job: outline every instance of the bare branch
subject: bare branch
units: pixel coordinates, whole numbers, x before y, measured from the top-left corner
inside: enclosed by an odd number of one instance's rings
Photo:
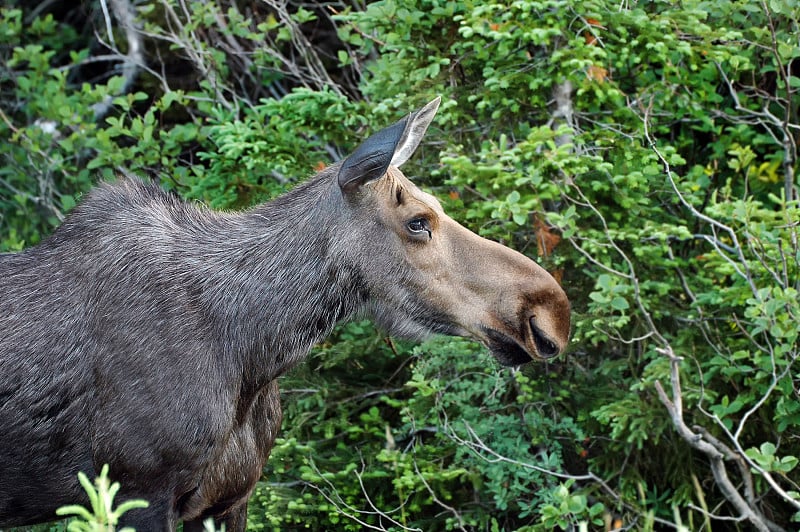
[[[428,483],[419,469],[416,460],[414,460],[414,467],[418,477],[428,491],[434,502],[451,513],[458,520],[458,528],[463,531],[467,532],[463,518],[456,509],[440,500],[437,496],[435,492]]]
[[[376,526],[365,521],[358,516],[369,516],[376,515],[388,521],[391,529],[397,528],[410,532],[423,532],[418,528],[411,528],[406,526],[394,519],[386,512],[379,510],[370,497],[367,489],[363,482],[361,472],[355,472],[363,494],[367,503],[372,510],[359,509],[346,502],[344,498],[340,495],[334,484],[320,471],[312,460],[309,465],[327,485],[327,489],[309,482],[304,484],[314,489],[336,508],[337,512],[359,524],[360,526],[370,530],[384,531],[390,530],[382,525]],[[401,501],[400,507],[389,511],[394,513],[404,506],[407,501]],[[362,460],[362,472],[364,467]]]
[[[273,9],[282,25],[290,29],[291,40],[295,51],[301,55],[305,66],[308,70],[308,74],[301,72],[297,59],[291,60],[286,58],[278,51],[278,47],[269,47],[266,51],[283,62],[283,64],[291,69],[299,82],[310,88],[320,89],[326,87],[342,97],[344,94],[339,84],[333,81],[319,56],[317,50],[308,40],[288,11],[286,2],[275,0],[264,0],[265,3]]]
[[[679,366],[682,359],[674,355],[671,347],[657,349],[662,354],[668,357],[670,361],[671,398],[667,395],[660,382],[656,380],[655,387],[661,401],[667,409],[674,426],[682,438],[694,448],[706,455],[710,462],[711,470],[718,487],[725,497],[743,518],[747,520],[760,532],[781,532],[785,529],[769,521],[756,507],[748,503],[740,494],[729,478],[724,459],[734,456],[734,452],[715,440],[716,445],[706,440],[703,435],[693,432],[685,423],[683,417],[682,394],[679,371]]]
[[[127,40],[127,52],[123,54],[119,53],[118,58],[122,59],[121,75],[124,81],[119,94],[124,94],[129,91],[136,79],[140,65],[144,64],[143,46],[137,24],[134,19],[134,12],[129,0],[109,0],[111,4],[111,11],[125,33]],[[95,121],[100,120],[108,113],[112,105],[113,98],[118,95],[107,95],[102,102],[92,105]],[[113,35],[113,27],[106,0],[100,1],[102,7],[111,49],[117,51],[116,45]]]
[[[740,277],[746,280],[754,297],[758,299],[758,292],[754,282],[737,235],[733,228],[697,210],[697,208],[688,201],[677,185],[670,163],[659,149],[649,132],[649,109],[644,108],[643,125],[645,138],[663,166],[670,185],[682,205],[696,218],[708,224],[714,230],[718,229],[725,232],[732,242],[732,247],[737,253],[738,263],[734,261],[719,247],[715,246],[717,253],[731,265]]]

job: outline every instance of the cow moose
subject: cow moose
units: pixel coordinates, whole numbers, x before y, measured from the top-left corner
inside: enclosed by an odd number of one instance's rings
[[[562,288],[544,269],[522,254],[470,232],[446,215],[438,201],[408,180],[398,168],[412,156],[439,107],[439,98],[366,139],[352,154],[274,200],[242,212],[217,212],[183,200],[155,185],[127,176],[91,190],[52,235],[22,252],[0,254],[0,528],[52,520],[57,507],[87,500],[75,476],[81,470],[91,477],[107,462],[113,479],[121,483],[121,499],[143,498],[150,507],[128,511],[123,524],[143,531],[174,530],[181,520],[187,532],[201,530],[208,516],[231,532],[245,530],[247,501],[270,453],[282,418],[277,378],[295,365],[340,322],[358,315],[370,316],[389,333],[416,340],[435,333],[470,337],[485,344],[500,364],[511,366],[558,355],[569,342],[570,305]]]

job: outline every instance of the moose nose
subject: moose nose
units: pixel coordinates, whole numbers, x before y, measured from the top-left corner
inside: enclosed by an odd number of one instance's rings
[[[556,343],[549,339],[536,324],[534,315],[529,320],[530,328],[536,349],[539,356],[546,359],[558,355],[560,350]]]

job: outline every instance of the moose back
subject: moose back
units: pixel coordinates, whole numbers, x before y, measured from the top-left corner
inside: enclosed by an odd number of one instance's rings
[[[503,366],[557,356],[569,342],[570,306],[563,290],[549,274],[524,255],[473,234],[446,215],[438,201],[412,184],[398,169],[416,150],[440,103],[438,99],[368,138],[353,153],[278,199],[241,213],[222,213],[184,202],[156,186],[128,177],[93,190],[50,237],[20,253],[0,256],[0,527],[51,520],[60,505],[86,501],[75,475],[82,470],[92,477],[105,463],[122,486],[121,499],[144,498],[151,506],[126,513],[124,523],[141,531],[174,530],[179,520],[187,531],[200,530],[207,516],[230,531],[245,530],[247,501],[267,459],[282,419],[276,378],[296,364],[341,321],[365,313],[392,334],[418,339],[436,333],[471,337],[485,344]]]

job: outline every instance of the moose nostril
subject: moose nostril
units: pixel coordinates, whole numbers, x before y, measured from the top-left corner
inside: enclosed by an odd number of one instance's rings
[[[536,325],[533,317],[531,317],[529,321],[530,327],[537,352],[542,358],[550,358],[559,354],[559,348],[552,340],[548,339],[540,329]]]

